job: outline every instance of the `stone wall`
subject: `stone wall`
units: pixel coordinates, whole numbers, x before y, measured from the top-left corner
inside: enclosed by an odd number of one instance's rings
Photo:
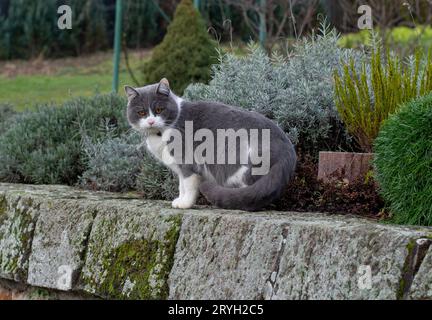
[[[432,249],[430,248],[432,229],[388,225],[350,216],[330,216],[316,213],[262,212],[253,213],[205,208],[182,210],[171,209],[169,202],[144,200],[133,194],[119,194],[84,191],[63,186],[45,186],[0,184],[0,280],[0,297],[2,284],[7,283],[10,292],[23,285],[28,290],[47,290],[54,293],[57,298],[73,297],[129,299],[425,299],[432,298]],[[3,297],[8,296],[7,289],[3,289]]]

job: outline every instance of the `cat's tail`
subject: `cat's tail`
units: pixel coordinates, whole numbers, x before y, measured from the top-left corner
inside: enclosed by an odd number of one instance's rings
[[[212,182],[203,182],[200,186],[200,191],[210,203],[221,208],[230,209],[237,209],[249,211],[257,211],[265,207],[280,197],[282,193],[294,174],[296,163],[296,158],[295,154],[281,159],[272,166],[268,174],[263,176],[253,184],[246,187],[238,188],[234,188],[224,187]]]

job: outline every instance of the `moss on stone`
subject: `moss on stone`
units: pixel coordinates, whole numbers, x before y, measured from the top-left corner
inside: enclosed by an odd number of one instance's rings
[[[148,241],[144,239],[127,242],[110,252],[107,257],[104,257],[104,268],[106,272],[106,276],[100,288],[101,295],[117,298],[121,298],[124,296],[134,299],[147,299],[151,298],[151,294],[149,286],[149,278],[155,266],[157,257],[158,243],[155,241]]]
[[[33,199],[29,197],[18,197],[15,201],[11,201],[10,205],[11,215],[4,215],[4,216],[1,226],[3,230],[0,229],[0,240],[4,237],[10,239],[14,239],[14,243],[8,243],[7,247],[2,247],[0,242],[0,271],[19,281],[27,279],[28,267],[28,260],[30,253],[35,223],[34,222],[36,218],[33,211],[37,211],[39,209],[39,205],[34,203]]]
[[[5,195],[0,195],[0,226],[5,218],[6,218],[7,204]]]
[[[176,248],[177,243],[179,238],[182,221],[182,216],[177,215],[175,216],[170,216],[167,221],[171,222],[172,226],[169,230],[165,235],[166,251],[166,255],[167,259],[162,269],[162,274],[166,275],[164,281],[164,285],[162,294],[166,299],[169,294],[169,289],[167,281],[170,272],[173,266],[174,262],[174,256]]]
[[[153,240],[146,239],[132,240],[123,243],[114,249],[105,253],[103,257],[102,262],[104,273],[104,278],[102,284],[97,287],[97,293],[103,296],[118,299],[167,299],[169,292],[167,280],[173,264],[176,244],[178,239],[181,222],[181,216],[174,216],[169,218],[165,221],[170,222],[171,227],[166,233],[163,240],[154,240],[154,236],[149,238]]]
[[[407,290],[406,285],[407,287],[407,279],[409,276],[410,269],[412,266],[412,261],[413,257],[414,249],[416,245],[416,239],[411,239],[406,246],[407,252],[406,258],[404,264],[402,271],[401,277],[399,281],[399,286],[396,295],[396,300],[400,300],[404,299],[405,294]]]

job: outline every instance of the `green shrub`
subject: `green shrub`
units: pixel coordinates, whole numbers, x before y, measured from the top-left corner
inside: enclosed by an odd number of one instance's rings
[[[91,139],[86,137],[83,142],[84,163],[86,170],[80,178],[80,185],[94,190],[117,191],[121,191],[136,190],[144,195],[145,199],[150,199],[173,200],[178,194],[178,183],[177,179],[173,173],[152,156],[142,144],[143,137],[134,131],[116,137],[116,133],[109,131],[106,137],[98,139]]]
[[[0,104],[0,134],[1,134],[6,131],[10,124],[12,116],[14,116],[16,113],[12,105],[5,103],[7,104]]]
[[[143,68],[144,76],[144,81],[146,84],[155,83],[164,77],[168,79],[173,90],[178,94],[182,94],[187,85],[192,82],[207,82],[210,78],[210,68],[212,64],[216,62],[215,58],[216,54],[214,42],[210,38],[206,31],[206,27],[200,15],[193,7],[191,0],[183,0],[178,6],[175,13],[174,19],[170,25],[162,43],[155,47],[151,59],[145,63]]]
[[[142,193],[146,199],[172,200],[178,196],[178,179],[169,169],[154,158],[149,152],[145,152],[143,161],[142,162],[141,171],[138,175],[136,181],[136,190]]]
[[[351,142],[339,118],[334,101],[334,84],[332,78],[333,71],[341,67],[341,61],[348,61],[348,57],[354,57],[356,61],[361,61],[362,53],[349,49],[342,49],[337,46],[338,35],[334,30],[330,30],[327,25],[323,24],[319,33],[314,36],[298,42],[294,52],[290,52],[288,60],[275,54],[271,58],[263,50],[256,46],[250,46],[248,55],[240,57],[232,54],[227,54],[221,57],[221,64],[213,66],[213,77],[208,85],[200,84],[190,85],[185,92],[185,98],[195,101],[202,100],[215,100],[259,112],[276,121],[298,147],[304,151],[316,156],[320,150],[351,150]]]
[[[402,224],[432,225],[432,145],[431,141],[432,133],[432,94],[410,102],[404,106],[395,114],[391,116],[385,121],[375,142],[375,158],[374,163],[376,171],[376,175],[383,197],[389,202],[394,222]]]
[[[116,132],[125,132],[128,127],[124,113],[126,103],[125,99],[112,95],[102,95],[89,99],[80,98],[69,101],[58,107],[50,105],[39,106],[35,112],[25,112],[13,117],[9,127],[0,137],[0,180],[14,182],[57,184],[55,183],[73,184],[77,181],[78,177],[84,170],[84,165],[82,160],[81,143],[84,136],[94,139],[105,136],[108,128]]]
[[[109,131],[106,137],[95,140],[85,137],[83,143],[84,161],[86,170],[80,178],[80,185],[84,187],[96,190],[102,190],[116,192],[121,192],[131,190],[135,188],[136,177],[140,171],[143,160],[143,151],[138,147],[141,143],[141,139],[140,135],[134,132],[116,137]]]
[[[334,75],[335,83],[335,100],[338,111],[347,128],[365,152],[371,152],[374,139],[378,134],[382,122],[402,104],[414,98],[425,94],[432,90],[432,50],[425,61],[421,52],[417,51],[415,58],[409,65],[404,65],[397,56],[391,55],[388,51],[384,60],[379,49],[372,53],[370,65],[365,60],[359,73],[356,69],[352,58],[349,64],[344,65],[342,74],[336,71]]]

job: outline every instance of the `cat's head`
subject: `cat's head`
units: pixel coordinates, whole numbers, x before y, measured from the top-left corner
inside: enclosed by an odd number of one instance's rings
[[[163,78],[159,83],[145,86],[140,88],[134,88],[129,86],[125,86],[125,91],[128,98],[127,115],[128,120],[132,127],[138,131],[147,132],[155,131],[159,132],[172,125],[178,117],[181,99],[171,92],[168,80]]]

